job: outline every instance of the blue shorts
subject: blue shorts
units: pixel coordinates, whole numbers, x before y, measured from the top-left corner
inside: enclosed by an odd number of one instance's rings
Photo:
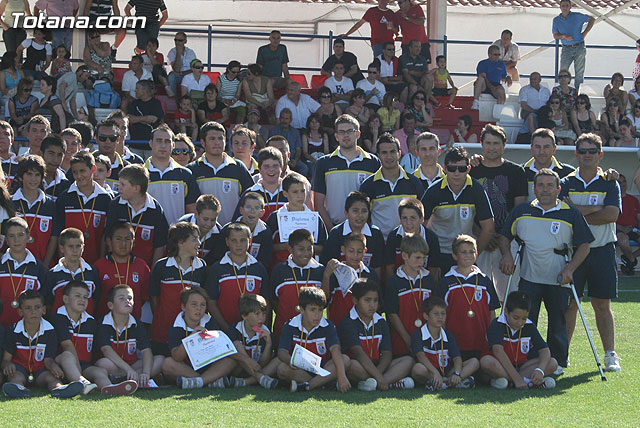
[[[29,372],[26,368],[18,364],[15,364],[16,370],[16,371],[21,373],[24,375],[26,383],[29,384],[28,379]],[[34,378],[34,384],[36,379],[37,380],[40,375],[46,371],[48,371],[45,369],[39,369],[32,373]]]
[[[585,260],[576,270],[573,275],[575,288],[579,297],[583,296],[585,286],[588,282],[588,296],[603,299],[610,299],[617,298],[618,294],[618,286],[617,265],[615,257],[615,243],[611,242],[603,246],[590,249],[590,253]]]

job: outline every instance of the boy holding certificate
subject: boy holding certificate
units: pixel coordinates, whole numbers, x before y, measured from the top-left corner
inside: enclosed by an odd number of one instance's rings
[[[370,279],[358,279],[351,289],[351,295],[354,305],[339,327],[339,333],[341,342],[352,359],[348,372],[349,378],[358,380],[358,389],[363,391],[386,390],[390,388],[407,389],[414,388],[413,378],[407,377],[413,364],[413,359],[407,355],[392,360],[390,329],[388,324],[384,318],[377,313],[380,293],[378,283]]]
[[[184,346],[182,340],[196,332],[204,332],[218,329],[216,322],[207,312],[207,305],[208,297],[205,291],[201,287],[184,288],[180,295],[181,311],[176,318],[168,334],[168,341],[170,356],[163,361],[162,370],[165,376],[171,380],[175,379],[178,386],[184,389],[190,389],[201,388],[206,385],[213,388],[223,388],[235,385],[235,378],[229,376],[237,363],[230,356],[220,359],[197,371],[193,369]]]
[[[291,392],[312,390],[337,379],[337,387],[340,392],[346,392],[352,387],[345,373],[350,365],[350,358],[342,354],[335,325],[323,317],[323,312],[326,305],[326,298],[322,290],[314,287],[305,287],[300,290],[299,303],[301,313],[293,318],[284,326],[280,340],[278,355],[280,362],[277,371],[279,379],[291,381]],[[302,347],[321,358],[321,367],[330,373],[326,376],[316,375],[291,365],[292,355],[296,346]]]
[[[245,361],[243,365],[251,367],[252,371],[251,376],[243,379],[239,376],[248,374],[244,367],[238,365],[233,372],[236,377],[236,386],[240,382],[250,385],[257,383],[266,389],[275,389],[278,384],[278,379],[274,378],[279,362],[278,358],[273,358],[272,335],[265,323],[266,316],[271,313],[264,297],[254,294],[245,294],[239,299],[238,308],[243,319],[230,328],[228,335],[235,345],[240,360]]]
[[[325,225],[321,218],[316,212],[309,209],[305,204],[307,194],[306,190],[309,184],[306,178],[300,174],[291,171],[284,179],[282,183],[283,193],[288,200],[285,205],[270,215],[266,224],[273,233],[274,265],[287,260],[290,253],[287,243],[291,232],[297,229],[305,229],[311,231],[314,239],[313,247],[315,254],[320,254],[327,239],[327,233]]]

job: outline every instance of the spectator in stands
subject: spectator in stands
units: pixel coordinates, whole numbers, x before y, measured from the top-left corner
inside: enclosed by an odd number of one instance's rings
[[[569,116],[574,108],[578,95],[578,91],[574,88],[568,85],[571,81],[571,76],[570,72],[566,69],[561,69],[558,73],[558,77],[559,85],[552,89],[552,94],[556,94],[560,96],[561,102],[561,107]]]
[[[510,87],[511,83],[511,79],[506,70],[506,67],[500,59],[500,48],[492,44],[488,49],[488,58],[479,62],[476,69],[478,77],[474,83],[474,101],[472,105],[473,110],[479,110],[479,98],[482,93],[486,93],[491,95],[496,99],[498,104],[504,104],[506,100],[506,94],[502,82],[507,83]]]
[[[632,78],[635,82],[640,75],[640,53],[639,53],[634,64],[634,66],[632,72]],[[636,48],[639,52],[640,50],[640,39],[639,39],[637,40],[636,41]]]
[[[435,97],[444,97],[448,96],[449,98],[445,107],[449,108],[453,108],[452,103],[457,93],[457,88],[454,83],[451,76],[446,67],[447,63],[447,58],[443,55],[436,56],[436,63],[437,67],[431,70],[430,73],[432,75],[434,88],[429,96],[430,100],[438,107],[440,104]],[[449,84],[452,88],[447,88]]]
[[[623,273],[630,275],[634,275],[634,269],[637,264],[637,256],[640,255],[640,250],[631,248],[630,241],[640,242],[640,207],[640,203],[637,198],[627,193],[627,181],[625,176],[621,173],[618,180],[622,198],[622,211],[616,222],[617,245],[621,251],[622,269]]]
[[[345,38],[356,31],[367,22],[371,25],[371,46],[374,59],[382,54],[383,47],[384,43],[389,42],[393,43],[395,40],[395,35],[399,29],[396,21],[396,17],[393,11],[387,8],[389,0],[378,0],[378,5],[370,8],[366,11],[363,17],[357,22],[345,33],[338,37]]]
[[[220,123],[224,123],[228,121],[229,117],[229,112],[225,105],[218,100],[218,90],[215,84],[209,84],[205,89],[205,100],[199,104],[196,112],[198,124],[201,126],[205,123],[211,121],[216,121]]]
[[[621,73],[617,72],[612,75],[610,83],[605,86],[603,90],[603,95],[608,103],[611,98],[615,98],[619,101],[620,111],[623,115],[626,112],[628,100],[628,95],[623,86],[624,82],[624,77]]]
[[[22,58],[22,52],[26,49],[26,56],[22,68],[26,75],[34,78],[34,80],[38,80],[43,76],[50,65],[52,60],[52,49],[51,44],[46,41],[45,30],[36,27],[33,31],[33,37],[29,39],[24,39],[18,47],[16,52],[18,57]]]
[[[2,57],[2,60],[0,64],[0,92],[3,97],[10,98],[17,94],[17,86],[19,82],[24,76],[23,72],[18,67],[20,60],[15,52],[5,52]]]
[[[500,50],[500,58],[505,64],[507,72],[513,81],[519,81],[519,73],[516,67],[517,63],[520,59],[519,46],[511,41],[513,34],[510,30],[506,29],[501,32],[501,38],[495,41],[492,45],[498,46]]]
[[[383,99],[383,106],[375,112],[380,116],[382,128],[385,132],[392,132],[395,130],[399,129],[399,125],[401,113],[397,107],[398,101],[397,94],[388,91]],[[378,144],[375,141],[374,144]]]
[[[402,35],[402,53],[405,54],[409,52],[410,46],[410,41],[414,40],[418,40],[421,45],[420,55],[426,58],[428,64],[431,64],[431,57],[429,40],[426,32],[425,23],[425,15],[420,5],[414,3],[410,0],[398,0],[399,10],[395,12],[396,23],[400,28]]]
[[[410,97],[418,90],[423,90],[429,93],[433,87],[433,76],[428,71],[428,64],[427,59],[420,54],[421,45],[418,40],[412,40],[409,44],[409,49],[408,53],[403,53],[399,60],[399,69],[401,72],[404,80],[408,85],[409,90],[408,95]]]
[[[293,155],[289,161],[289,165],[292,169],[301,174],[307,176],[309,173],[309,169],[305,162],[301,161],[302,151],[302,142],[299,129],[292,126],[292,112],[288,108],[284,108],[280,112],[278,119],[280,122],[269,130],[269,137],[278,135],[284,137],[288,142],[290,150]]]
[[[181,82],[181,90],[179,93],[180,97],[188,94],[196,106],[205,99],[205,88],[212,83],[208,75],[203,74],[203,70],[204,66],[199,59],[192,60],[190,65],[192,72],[184,77]]]
[[[621,137],[619,126],[620,120],[623,116],[620,107],[620,102],[616,97],[612,97],[607,102],[606,110],[602,112],[600,116],[600,130],[604,135],[603,142],[606,143],[612,138],[618,141]]]
[[[573,129],[577,136],[579,136],[583,133],[589,133],[594,132],[597,128],[597,123],[595,114],[591,110],[591,104],[589,98],[586,94],[579,94],[576,99],[576,109],[571,111],[571,121]]]
[[[266,141],[268,137],[268,128],[263,126],[259,124],[260,116],[260,110],[255,107],[250,107],[247,113],[247,121],[243,126],[250,129],[256,133],[256,150],[258,151],[265,147]]]
[[[186,46],[187,40],[186,32],[177,32],[174,38],[175,47],[170,50],[168,54],[168,59],[171,67],[171,71],[168,76],[168,82],[171,89],[174,94],[178,94],[178,87],[181,83],[184,76],[192,72],[190,65],[192,61],[196,59],[196,55],[194,51]]]
[[[62,102],[64,110],[68,112],[76,118],[80,118],[76,100],[78,91],[91,86],[90,73],[89,69],[86,65],[82,65],[77,68],[75,72],[69,72],[62,75],[57,81],[57,89],[56,94]]]
[[[88,16],[91,25],[95,25],[97,18],[101,17],[120,16],[121,14],[117,1],[109,0],[86,0],[84,10],[81,16]],[[115,32],[115,42],[111,49],[112,50],[111,55],[113,60],[116,61],[117,50],[124,40],[126,36],[126,29],[118,29],[114,30],[105,30],[111,32]]]
[[[140,55],[134,55],[131,59],[129,65],[130,70],[129,70],[124,74],[122,82],[122,100],[121,109],[127,111],[128,106],[136,99],[136,85],[138,81],[145,80],[153,80],[151,73],[143,68],[143,61]]]
[[[188,135],[181,133],[175,134],[175,142],[174,147],[172,151],[172,158],[182,166],[185,167],[196,158],[195,147],[191,139]]]
[[[276,104],[276,116],[280,117],[280,113],[284,108],[288,108],[292,113],[292,127],[299,129],[304,128],[306,124],[306,121],[311,114],[316,112],[320,108],[320,104],[310,96],[306,94],[301,94],[301,87],[300,83],[294,81],[290,81],[287,86],[286,94],[281,97]]]
[[[168,96],[173,97],[175,94],[169,85],[168,78],[164,65],[164,57],[162,53],[158,52],[159,42],[157,38],[148,39],[145,52],[141,56],[143,60],[143,68],[152,74],[154,82],[159,83],[163,86]]]
[[[548,100],[548,105],[551,109],[552,114],[551,118],[554,122],[555,126],[553,129],[555,134],[557,143],[561,145],[572,145],[576,139],[576,135],[571,129],[567,115],[565,111],[561,109],[561,97],[553,93]]]
[[[385,86],[380,79],[380,61],[375,61],[367,66],[367,78],[359,81],[356,86],[356,89],[362,89],[365,94],[365,104],[373,111],[377,110],[380,106],[386,92]]]
[[[471,116],[467,115],[461,115],[458,119],[456,127],[451,134],[447,146],[450,147],[456,143],[478,143],[478,138],[477,134],[471,132],[472,120]]]
[[[196,118],[196,114],[190,97],[186,95],[181,98],[178,109],[175,113],[174,124],[173,129],[178,133],[184,133],[188,135],[193,139],[197,139],[197,136],[199,129]]]
[[[142,157],[132,152],[125,143],[129,130],[128,131],[129,121],[127,115],[124,110],[118,109],[109,114],[106,120],[115,122],[118,128],[119,133],[115,149],[116,152],[123,160],[133,164],[144,164]]]
[[[330,139],[330,146],[332,149],[335,145],[335,138],[333,135],[335,132],[335,120],[342,114],[342,110],[337,104],[333,102],[331,91],[328,87],[321,87],[318,92],[318,99],[320,102],[320,108],[315,112],[320,115],[322,127],[322,131],[328,135]]]
[[[405,108],[405,112],[409,112],[415,115],[416,121],[416,130],[420,132],[428,131],[433,122],[433,114],[427,104],[427,95],[425,91],[419,90],[413,94],[409,103]]]
[[[351,79],[344,76],[345,67],[343,63],[338,61],[334,64],[333,75],[324,81],[324,87],[330,88],[332,95],[332,100],[342,110],[346,110],[348,108],[351,95],[354,89],[353,83]]]
[[[13,13],[20,12],[24,13],[25,16],[31,16],[30,8],[28,0],[2,0],[0,3],[0,24],[3,29],[3,38],[7,52],[16,52],[18,47],[27,37],[27,33],[20,23],[21,22],[16,23]],[[5,18],[1,18],[3,14]]]
[[[63,0],[37,0],[34,7],[33,16],[38,16],[42,10],[49,17],[63,17],[76,16],[79,8],[78,0],[67,1]],[[52,30],[52,45],[56,47],[62,44],[71,52],[73,28],[70,28],[70,23],[65,23],[65,28],[57,28]],[[48,68],[45,68],[41,71],[44,71]]]
[[[32,95],[33,84],[34,82],[32,78],[28,77],[21,79],[18,83],[16,95],[8,100],[8,104],[10,120],[9,121],[15,130],[14,135],[23,135],[23,129],[25,124],[34,116],[39,105],[38,100],[35,96]]]
[[[408,136],[417,135],[421,133],[416,128],[416,116],[412,113],[406,110],[401,117],[401,128],[393,132],[393,136],[399,141],[400,147],[400,152],[401,156],[406,155],[409,151],[407,143]],[[414,169],[408,172],[413,172]]]
[[[55,57],[52,62],[51,66],[50,73],[54,78],[58,79],[62,75],[67,72],[71,72],[72,68],[70,58],[70,54],[64,45],[59,45],[55,50]]]
[[[357,58],[353,53],[345,51],[345,44],[343,39],[338,38],[333,41],[333,54],[326,60],[322,66],[321,73],[324,76],[331,76],[336,62],[343,62],[345,69],[344,76],[350,78],[352,81],[354,86],[356,86],[358,82],[364,79],[364,77],[359,68]]]
[[[270,124],[275,122],[274,110],[275,102],[272,80],[262,75],[262,67],[258,64],[249,64],[247,68],[247,75],[242,81],[241,85],[245,100],[248,104],[248,110],[252,110],[252,107],[257,108],[260,115],[264,115],[268,117]]]
[[[145,140],[147,141],[151,139],[151,131],[160,125],[163,121],[164,117],[164,113],[161,102],[153,96],[154,84],[151,80],[141,80],[136,85],[136,99],[129,107],[127,111],[130,125],[131,140]]]
[[[628,113],[626,117],[631,121],[632,125],[631,132],[633,136],[637,138],[640,137],[640,100],[635,100],[630,106],[630,113]]]
[[[609,145],[613,147],[629,147],[638,148],[638,139],[631,134],[632,122],[626,117],[621,118],[619,123],[619,127],[621,138],[617,140],[610,140]]]
[[[635,101],[636,101],[640,99],[640,79],[636,78],[635,80],[634,78],[634,88],[630,91],[629,92],[628,97],[628,101],[629,105],[633,105]]]
[[[129,0],[125,10],[125,15],[131,16],[131,9],[135,7],[135,16],[140,17],[146,17],[146,24],[144,27],[140,26],[135,27],[136,39],[137,39],[136,54],[140,54],[146,47],[147,42],[149,38],[157,38],[159,33],[159,28],[168,20],[168,11],[163,0]],[[162,17],[158,17],[158,11],[161,13]]]
[[[94,29],[95,30],[88,30],[88,43],[84,48],[83,58],[86,65],[92,70],[97,73],[97,79],[105,79],[111,82],[113,81],[113,75],[111,51],[110,43],[101,41],[101,35],[99,31]]]
[[[51,119],[51,129],[53,133],[58,133],[67,126],[67,117],[61,103],[60,99],[55,95],[56,85],[56,80],[50,76],[42,76],[40,83],[40,91],[44,96],[39,103],[39,107],[36,113]]]
[[[405,103],[407,99],[408,88],[401,75],[399,75],[399,68],[398,70],[399,59],[395,55],[395,46],[393,42],[388,42],[383,44],[383,53],[375,58],[380,64],[380,71],[379,75],[380,80],[385,86],[387,91],[393,91],[400,95],[400,100]]]
[[[306,128],[302,135],[302,151],[303,159],[311,164],[315,164],[320,158],[329,153],[329,140],[327,134],[322,132],[320,118],[316,113],[308,118]]]
[[[284,88],[290,78],[288,66],[289,59],[286,46],[281,44],[281,32],[277,30],[272,30],[269,39],[269,44],[259,47],[257,54],[256,63],[263,67],[263,75],[271,79],[274,88]]]
[[[349,106],[346,110],[346,113],[356,118],[360,123],[361,128],[365,128],[364,127],[369,119],[370,111],[365,104],[366,100],[366,96],[364,91],[359,88],[353,91],[350,98],[350,102]]]
[[[560,0],[560,6],[561,14],[557,16],[553,19],[552,29],[553,35],[555,40],[560,40],[562,44],[562,48],[560,66],[561,69],[568,69],[572,62],[574,64],[575,78],[575,85],[578,90],[583,81],[586,59],[586,48],[584,39],[595,23],[595,18],[578,12],[571,12],[572,4],[570,0]],[[588,25],[583,29],[585,23]]]
[[[246,113],[246,104],[242,101],[239,100],[241,95],[241,81],[239,77],[241,69],[241,65],[238,61],[234,60],[229,62],[224,73],[219,76],[216,85],[218,89],[220,100],[226,105],[230,112],[235,114],[235,123],[243,123]]]
[[[365,150],[370,153],[374,153],[375,149],[375,144],[377,141],[379,136],[384,132],[382,128],[382,123],[380,117],[377,113],[373,113],[369,115],[369,119],[365,127],[363,128],[362,133],[358,141],[358,146],[362,147]]]
[[[546,104],[550,96],[550,92],[548,88],[544,86],[541,86],[541,75],[537,72],[532,72],[530,75],[529,84],[522,87],[519,92],[520,110],[520,115],[522,119],[526,121],[529,115],[535,112]]]

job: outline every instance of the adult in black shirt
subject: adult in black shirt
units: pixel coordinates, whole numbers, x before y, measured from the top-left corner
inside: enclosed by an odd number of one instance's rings
[[[154,83],[150,79],[137,82],[135,90],[137,100],[132,103],[128,109],[128,115],[130,127],[131,140],[151,140],[151,131],[163,122],[164,114],[161,102],[153,96]]]
[[[325,76],[331,76],[334,65],[338,62],[342,62],[345,67],[345,71],[344,76],[352,79],[354,88],[359,80],[365,79],[359,68],[357,58],[353,53],[345,51],[344,39],[339,38],[334,40],[333,48],[334,54],[327,59],[322,66],[321,74]]]

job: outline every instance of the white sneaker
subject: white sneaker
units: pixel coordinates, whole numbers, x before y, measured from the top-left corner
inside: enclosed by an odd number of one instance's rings
[[[373,378],[369,378],[364,381],[360,381],[357,386],[359,390],[368,392],[375,391],[377,388],[377,383],[376,379]]]
[[[194,389],[203,387],[203,382],[201,377],[195,377],[191,378],[189,377],[179,376],[176,380],[177,385],[182,389]]]
[[[224,376],[209,384],[209,387],[219,389],[224,389],[229,387],[230,386],[230,382],[228,377]]]
[[[97,384],[86,381],[87,382],[82,382],[84,386],[82,393],[84,395],[86,395],[90,393],[98,387]]]
[[[493,388],[503,390],[507,388],[509,384],[509,382],[507,378],[506,378],[500,377],[502,378],[491,379],[490,384]]]
[[[565,371],[563,367],[562,366],[558,366],[556,370],[553,372],[553,376],[560,376],[565,374]]]
[[[415,386],[414,380],[410,377],[405,377],[390,385],[391,388],[400,389],[413,389]]]
[[[612,372],[616,372],[621,371],[620,361],[619,357],[615,351],[611,351],[606,353],[604,358],[605,366],[605,371]]]
[[[556,380],[551,377],[544,377],[542,383],[538,385],[534,385],[530,384],[531,389],[532,388],[547,389],[552,389],[556,387]]]
[[[479,110],[479,101],[476,99],[475,98],[472,104],[471,109],[472,110]]]

